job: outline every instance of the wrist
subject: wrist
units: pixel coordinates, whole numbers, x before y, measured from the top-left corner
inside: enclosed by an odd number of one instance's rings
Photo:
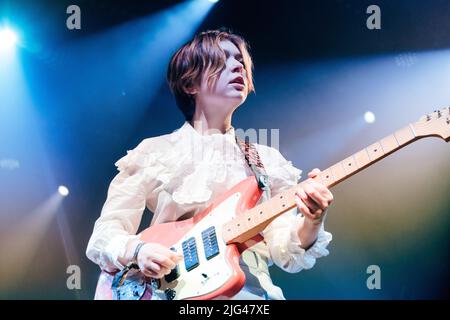
[[[127,244],[126,249],[124,256],[121,257],[119,261],[124,266],[128,265],[131,261],[132,262],[134,254],[138,245],[143,242],[137,237],[133,237],[133,238],[129,240]]]
[[[300,246],[304,249],[307,250],[313,245],[316,240],[317,239],[320,228],[320,224],[318,224],[313,220],[305,217],[302,222],[299,226],[297,230],[297,235],[300,242]]]
[[[129,263],[131,265],[135,264],[136,266],[138,263],[138,256],[141,249],[146,243],[142,241],[139,241],[135,246],[133,255]]]
[[[311,229],[316,229],[320,228],[321,225],[323,221],[323,219],[311,219],[305,216],[304,219],[303,225],[308,228]]]

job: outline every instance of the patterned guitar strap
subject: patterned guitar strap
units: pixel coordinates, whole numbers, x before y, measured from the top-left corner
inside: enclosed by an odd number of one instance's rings
[[[236,141],[244,155],[247,163],[251,169],[257,181],[259,189],[264,192],[265,200],[270,199],[271,195],[270,187],[269,182],[269,178],[255,146],[254,144],[244,141],[236,136]],[[257,242],[265,240],[260,233],[251,239]]]
[[[268,176],[256,148],[254,144],[244,141],[236,136],[236,141],[244,155],[247,163],[251,169],[258,183],[258,187],[265,193],[266,200],[270,199],[270,189]]]

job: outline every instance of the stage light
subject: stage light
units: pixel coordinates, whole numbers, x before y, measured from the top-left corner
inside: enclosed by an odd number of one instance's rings
[[[62,185],[58,187],[58,191],[60,195],[65,197],[66,196],[70,193],[69,192],[68,188]]]
[[[16,44],[17,40],[17,36],[15,32],[8,28],[2,28],[4,29],[0,29],[0,50],[5,50],[11,48]]]
[[[372,111],[368,111],[364,114],[364,118],[367,123],[371,123],[375,122],[375,117],[374,113],[370,112]]]
[[[220,0],[208,0],[209,2],[214,3],[218,2]]]

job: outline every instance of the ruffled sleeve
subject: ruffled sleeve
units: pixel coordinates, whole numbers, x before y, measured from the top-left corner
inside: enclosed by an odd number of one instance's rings
[[[299,214],[296,208],[283,214],[270,223],[262,233],[269,250],[272,261],[279,267],[287,272],[294,273],[301,271],[303,269],[310,269],[315,265],[316,259],[325,256],[329,254],[327,247],[332,239],[332,235],[324,230],[324,225],[322,224],[319,230],[317,240],[308,250],[302,249],[300,240],[298,236],[297,231],[304,218]],[[269,176],[272,195],[273,196],[299,183],[302,171],[295,167],[291,162],[286,160],[278,150],[266,146],[258,145],[258,152]]]
[[[331,233],[325,231],[323,223],[321,225],[318,233],[318,237],[314,244],[307,250],[303,249],[297,233],[298,227],[302,223],[304,218],[297,214],[296,209],[287,212],[276,219],[264,230],[263,235],[269,249],[273,263],[285,271],[291,273],[295,273],[305,269],[311,269],[315,264],[317,259],[329,254],[327,247],[332,239]]]
[[[136,237],[136,233],[138,228],[147,202],[156,196],[155,191],[161,183],[165,168],[158,160],[159,154],[163,149],[155,149],[151,139],[146,139],[138,145],[135,149],[128,151],[126,155],[116,162],[119,172],[112,180],[109,187],[106,200],[103,206],[100,216],[95,223],[93,232],[89,241],[86,252],[87,257],[95,263],[99,265],[101,269],[110,272],[124,268],[117,259],[124,256],[128,241]]]

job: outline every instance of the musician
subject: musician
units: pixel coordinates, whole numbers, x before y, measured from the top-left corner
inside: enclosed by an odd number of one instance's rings
[[[253,174],[236,142],[232,118],[234,112],[254,89],[252,73],[252,62],[245,39],[235,34],[221,30],[201,32],[176,52],[170,62],[167,73],[168,81],[179,108],[184,114],[186,121],[180,128],[172,133],[143,140],[140,144],[117,162],[118,173],[110,184],[106,201],[96,223],[86,251],[87,256],[103,270],[110,272],[121,270],[132,260],[138,247],[137,263],[142,273],[148,277],[159,278],[170,273],[183,256],[157,243],[149,243],[139,246],[141,241],[136,234],[146,205],[154,214],[151,225],[186,219],[202,211],[217,197],[245,178]],[[298,186],[296,198],[297,208],[277,217],[262,233],[264,240],[244,251],[241,257],[240,264],[246,275],[245,287],[232,299],[285,299],[282,290],[272,282],[268,267],[274,264],[289,273],[295,273],[313,267],[317,259],[328,254],[327,246],[331,240],[331,234],[325,231],[323,224],[326,211],[333,199],[331,192],[323,185],[313,179],[321,170],[315,169],[307,174],[309,178]],[[302,173],[282,156],[279,151],[271,147],[255,143],[256,149],[267,173],[272,196],[297,184]]]

